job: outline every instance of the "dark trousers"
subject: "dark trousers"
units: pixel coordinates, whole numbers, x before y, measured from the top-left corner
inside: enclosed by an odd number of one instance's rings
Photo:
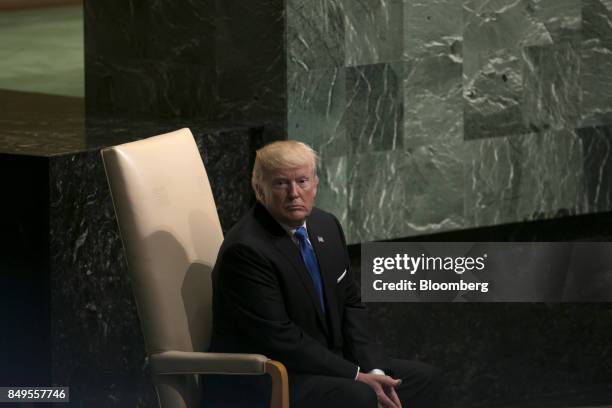
[[[289,374],[290,408],[336,408],[340,407],[369,408],[377,408],[377,398],[373,390],[368,385],[352,379],[314,375]],[[270,399],[270,383],[269,376],[255,376],[225,377],[217,376],[205,379],[205,407],[244,408],[268,408]],[[414,361],[396,359],[391,361],[392,376],[403,380],[396,390],[404,408],[438,408],[442,386],[440,370],[430,365]]]

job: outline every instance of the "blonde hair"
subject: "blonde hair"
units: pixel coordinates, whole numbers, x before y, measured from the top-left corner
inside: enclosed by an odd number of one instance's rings
[[[253,189],[256,190],[255,185],[261,183],[265,172],[282,169],[291,169],[303,166],[310,166],[316,177],[316,170],[319,160],[317,153],[311,147],[304,143],[293,140],[286,140],[271,143],[257,150],[251,181]]]

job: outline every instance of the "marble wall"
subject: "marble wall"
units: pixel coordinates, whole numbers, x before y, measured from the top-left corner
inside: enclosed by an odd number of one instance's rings
[[[250,185],[250,167],[254,159],[254,150],[261,146],[262,128],[232,126],[214,127],[209,123],[174,121],[156,121],[86,120],[86,138],[79,123],[71,125],[52,115],[46,117],[46,129],[37,123],[27,132],[22,123],[0,118],[0,172],[3,184],[3,198],[0,202],[0,313],[3,330],[0,342],[0,383],[11,385],[53,385],[71,387],[71,405],[77,407],[153,407],[157,405],[135,303],[100,152],[101,147],[132,141],[186,127],[192,131],[210,180],[222,228],[225,233],[254,203]],[[53,97],[59,105],[64,100],[60,97]]]
[[[89,116],[176,117],[265,125],[265,140],[288,137],[310,142],[322,155],[318,205],[340,216],[351,243],[424,234],[611,210],[612,185],[608,175],[612,113],[612,25],[612,0],[266,0],[257,4],[216,0],[168,2],[136,0],[132,1],[84,2],[87,111]]]
[[[361,0],[287,0],[287,120],[289,136],[311,143],[322,155],[320,205],[341,217],[350,242],[403,237],[522,221],[611,210],[610,154],[612,109],[612,0]]]
[[[86,97],[88,115],[154,118],[183,117],[238,123],[266,124],[266,133],[272,138],[285,134],[285,62],[283,0],[264,0],[256,2],[229,2],[221,0],[194,1],[132,0],[92,1],[84,0],[85,33]]]

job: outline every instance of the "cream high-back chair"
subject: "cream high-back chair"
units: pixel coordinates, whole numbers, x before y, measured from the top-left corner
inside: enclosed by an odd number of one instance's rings
[[[288,407],[288,380],[284,366],[261,355],[245,354],[208,353],[212,322],[211,295],[211,273],[223,237],[209,181],[195,142],[189,128],[138,141],[104,149],[102,156],[125,251],[131,280],[160,406],[164,408],[196,408],[201,402],[201,393],[197,374],[269,374],[272,378],[272,407]]]

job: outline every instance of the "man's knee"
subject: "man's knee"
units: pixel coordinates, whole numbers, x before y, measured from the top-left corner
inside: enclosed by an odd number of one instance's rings
[[[417,392],[413,401],[415,403],[414,406],[418,408],[423,407],[431,408],[438,407],[440,403],[440,398],[443,388],[443,379],[441,370],[437,367],[424,363],[421,371],[422,379],[422,388]]]
[[[377,397],[375,391],[371,387],[364,383],[355,380],[355,384],[345,391],[346,393],[345,398],[346,402],[346,406],[350,407],[365,408],[376,408],[378,403]]]
[[[334,377],[303,375],[289,376],[291,405],[294,408],[338,408],[342,407],[373,408],[377,408],[377,398],[376,394],[372,388],[366,384],[352,379]]]
[[[403,360],[393,360],[392,364],[395,376],[404,380],[397,390],[401,401],[406,404],[416,408],[425,407],[429,408],[438,406],[441,393],[443,390],[443,377],[440,369],[434,366],[420,362]]]
[[[419,370],[421,385],[421,392],[432,395],[438,395],[442,390],[443,386],[443,382],[442,371],[438,367],[423,363],[420,364]]]
[[[396,371],[395,376],[401,378],[409,383],[413,383],[417,387],[421,386],[425,387],[431,384],[441,384],[442,380],[442,372],[438,367],[428,364],[416,361],[398,360],[393,360]]]

